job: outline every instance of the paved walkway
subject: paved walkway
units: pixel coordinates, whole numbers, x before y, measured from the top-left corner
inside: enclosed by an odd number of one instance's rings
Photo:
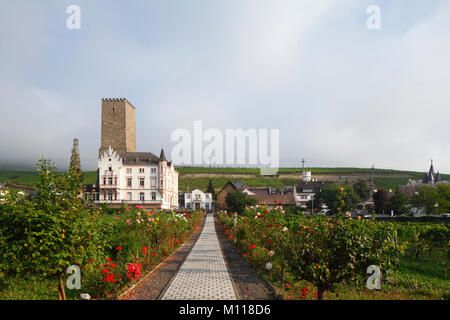
[[[203,230],[195,245],[161,299],[163,300],[235,300],[236,296],[233,287],[220,247],[214,225],[214,219],[212,215],[207,215]]]

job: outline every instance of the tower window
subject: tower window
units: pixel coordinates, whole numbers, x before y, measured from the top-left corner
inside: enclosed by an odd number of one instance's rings
[[[114,106],[112,109],[112,112],[114,115],[115,111]]]

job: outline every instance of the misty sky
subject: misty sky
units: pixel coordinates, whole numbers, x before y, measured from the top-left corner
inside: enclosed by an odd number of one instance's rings
[[[280,129],[280,166],[301,166],[300,160],[305,157],[307,166],[345,166],[389,168],[424,171],[432,157],[437,170],[450,174],[450,1],[370,0],[252,1],[246,0],[70,1],[57,0],[25,1],[1,0],[0,8],[0,164],[34,164],[42,153],[56,161],[59,168],[67,165],[73,138],[79,138],[83,169],[95,169],[100,141],[101,97],[125,97],[136,106],[137,150],[158,153],[163,144],[168,155],[174,143],[170,141],[171,133],[178,128],[193,130],[193,121],[201,120],[205,129],[248,128]],[[81,7],[81,30],[68,30],[66,9],[71,3]],[[374,3],[381,8],[381,30],[368,30],[366,8]]]

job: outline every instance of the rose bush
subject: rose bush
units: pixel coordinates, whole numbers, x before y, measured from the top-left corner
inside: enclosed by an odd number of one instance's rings
[[[281,206],[277,207],[272,210],[256,206],[247,208],[243,215],[239,215],[235,226],[232,212],[223,212],[219,214],[220,226],[231,239],[236,239],[236,247],[249,262],[273,281],[283,283],[290,282],[302,284],[300,290],[303,298],[311,291],[308,282],[314,285],[317,289],[315,295],[319,299],[323,299],[327,290],[333,290],[336,284],[346,280],[365,277],[367,267],[373,264],[380,266],[383,272],[388,272],[396,262],[397,254],[397,247],[395,243],[396,229],[390,224],[381,224],[371,220],[355,220],[347,219],[339,215],[335,217],[310,216],[300,215],[293,217],[286,217]]]
[[[131,281],[138,279],[145,272],[150,270],[172,252],[198,228],[205,212],[189,211],[176,212],[166,211],[157,212],[138,206],[129,208],[125,206],[119,209],[104,207],[96,208],[84,203],[80,195],[80,184],[79,173],[70,171],[62,175],[56,175],[54,166],[44,159],[40,160],[38,169],[40,181],[37,187],[38,195],[32,200],[23,199],[13,192],[8,193],[5,203],[0,206],[0,271],[2,275],[0,281],[16,277],[39,277],[59,279],[59,293],[64,298],[65,271],[69,265],[78,265],[82,271],[82,292],[98,298],[117,293]],[[72,290],[67,294],[74,297],[79,296],[80,291]]]

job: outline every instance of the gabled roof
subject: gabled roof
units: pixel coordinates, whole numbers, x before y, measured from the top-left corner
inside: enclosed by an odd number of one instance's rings
[[[292,192],[291,192],[284,194],[278,193],[274,194],[270,194],[268,189],[266,188],[265,190],[261,189],[257,191],[256,189],[251,189],[251,190],[253,194],[248,196],[250,197],[258,200],[258,204],[261,205],[277,205],[281,202],[282,205],[294,205],[295,203],[294,197]]]
[[[299,182],[295,183],[295,189],[297,193],[299,193],[303,192],[303,189],[313,189],[313,191],[316,191],[318,189],[325,187],[334,183],[335,182],[329,181],[311,181],[307,182],[305,181],[301,181],[303,182]]]
[[[219,194],[229,185],[236,190],[237,190],[233,183],[230,181],[228,181],[221,189],[218,194]]]
[[[158,163],[159,159],[157,156],[152,153],[148,152],[127,152],[123,154],[123,163],[126,164],[143,164]]]
[[[246,189],[246,187],[241,180],[238,180],[234,182],[233,185],[236,189],[241,190]]]
[[[409,197],[412,197],[414,194],[418,189],[422,185],[398,185],[396,191],[404,194]]]

